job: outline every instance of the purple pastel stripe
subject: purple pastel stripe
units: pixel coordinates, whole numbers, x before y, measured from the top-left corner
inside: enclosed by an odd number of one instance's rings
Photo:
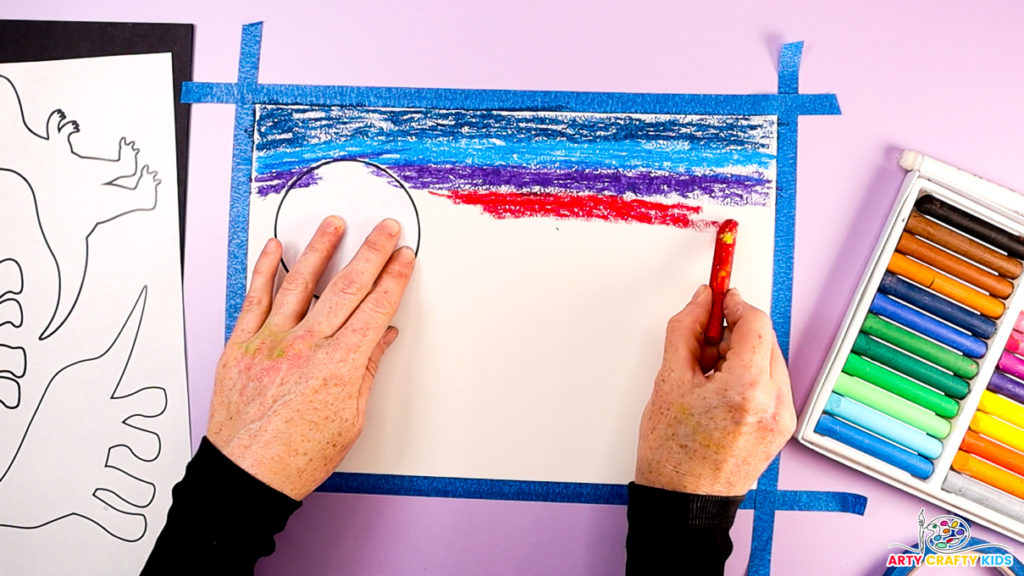
[[[295,176],[308,168],[305,167],[293,170],[273,172],[266,174],[257,174],[254,179],[256,186],[256,192],[260,197],[264,197],[274,194],[282,193],[289,183]],[[293,185],[293,188],[305,188],[317,183],[320,179],[318,175],[314,172],[310,172],[304,176]]]
[[[628,194],[641,197],[674,196],[692,200],[705,199],[732,206],[768,206],[772,182],[763,176],[715,173],[702,175],[637,172],[534,169],[527,168],[468,166],[396,165],[387,167],[410,188],[432,190],[488,190],[505,189],[523,192],[561,191],[578,192],[623,196]]]

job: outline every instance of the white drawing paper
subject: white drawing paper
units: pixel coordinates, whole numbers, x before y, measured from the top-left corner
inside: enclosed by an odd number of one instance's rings
[[[667,319],[685,305],[699,284],[708,282],[715,238],[714,224],[730,217],[740,222],[732,281],[747,300],[766,310],[770,305],[774,233],[776,118],[298,106],[258,106],[247,256],[251,268],[292,193],[305,195],[303,231],[279,235],[289,252],[298,254],[322,217],[335,213],[349,220],[375,221],[384,215],[379,200],[340,207],[330,199],[358,187],[355,181],[319,179],[315,167],[331,161],[369,162],[387,169],[379,184],[399,200],[388,208],[400,213],[404,190],[417,213],[414,238],[404,242],[419,249],[416,270],[395,323],[401,334],[384,358],[371,397],[365,430],[341,466],[340,471],[421,476],[623,484],[633,479],[638,424],[660,363]],[[356,247],[369,229],[363,228],[345,241]]]
[[[190,453],[184,347],[171,63],[169,54],[0,65],[0,288],[0,550],[0,574],[138,574],[164,522],[173,484],[180,478]]]

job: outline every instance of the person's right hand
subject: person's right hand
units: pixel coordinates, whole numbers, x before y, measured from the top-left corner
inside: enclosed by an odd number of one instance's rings
[[[250,287],[233,332],[218,363],[207,437],[226,457],[261,481],[298,501],[310,493],[332,473],[362,431],[367,401],[379,360],[399,332],[388,324],[395,314],[414,267],[415,254],[407,247],[395,249],[399,239],[399,223],[386,219],[371,232],[351,262],[335,276],[314,305],[309,307],[314,291],[342,235],[345,224],[335,215],[323,221],[298,261],[288,273],[275,297],[274,284],[282,248],[276,239],[269,240],[255,266]]]
[[[711,289],[702,285],[687,306],[669,321],[663,362],[641,422],[635,481],[639,484],[680,492],[725,496],[744,495],[794,432],[796,420],[787,368],[769,319],[765,313],[745,302],[734,289],[724,299],[724,314],[728,325],[722,342],[716,346],[705,346],[704,337],[711,305]]]

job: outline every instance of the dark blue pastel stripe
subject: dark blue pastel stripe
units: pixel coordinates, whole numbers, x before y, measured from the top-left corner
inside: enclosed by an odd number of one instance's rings
[[[260,138],[255,145],[257,152],[268,152],[286,148],[301,148],[331,140],[361,140],[387,142],[406,140],[447,140],[453,138],[463,140],[500,141],[507,145],[521,145],[536,141],[555,140],[571,144],[583,144],[599,142],[636,142],[671,143],[697,149],[752,150],[767,153],[774,147],[775,119],[770,116],[710,116],[688,115],[592,114],[541,111],[503,112],[490,110],[440,109],[419,108],[414,109],[293,106],[260,106],[259,111]]]

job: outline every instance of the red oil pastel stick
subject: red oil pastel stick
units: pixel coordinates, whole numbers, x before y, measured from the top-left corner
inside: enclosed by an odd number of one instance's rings
[[[730,219],[723,222],[718,229],[713,261],[709,285],[712,291],[712,304],[705,336],[705,343],[713,345],[720,343],[723,336],[723,303],[725,295],[729,288],[734,256],[738,222]]]

